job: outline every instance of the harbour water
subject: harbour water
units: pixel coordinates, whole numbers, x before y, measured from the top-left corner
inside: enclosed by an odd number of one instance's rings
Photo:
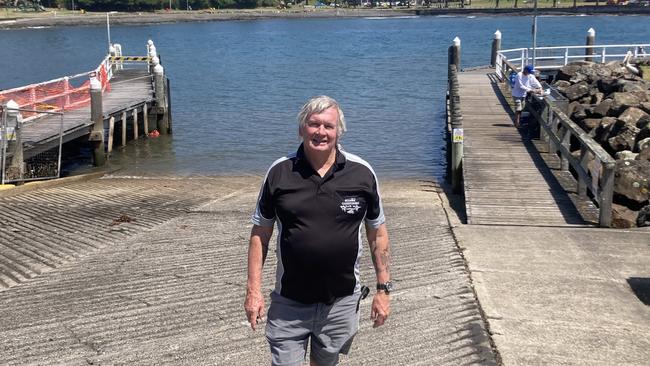
[[[444,172],[444,145],[443,136],[447,59],[447,48],[455,36],[462,38],[462,67],[485,65],[489,62],[492,35],[498,28],[503,34],[502,48],[530,47],[532,17],[496,17],[447,17],[320,19],[283,19],[111,27],[111,41],[122,44],[124,55],[144,55],[146,39],[154,39],[172,86],[174,134],[171,138],[143,139],[115,152],[107,169],[117,169],[116,175],[225,175],[263,173],[274,159],[296,149],[298,142],[295,114],[309,96],[326,94],[336,98],[344,108],[349,130],[342,140],[344,148],[367,159],[382,177],[441,177]],[[104,57],[108,45],[105,26],[10,30],[0,32],[0,90],[90,70]],[[538,46],[583,44],[589,27],[596,29],[597,44],[649,43],[650,39],[649,17],[639,16],[547,16],[538,18]],[[87,171],[84,164],[66,167],[69,173]]]

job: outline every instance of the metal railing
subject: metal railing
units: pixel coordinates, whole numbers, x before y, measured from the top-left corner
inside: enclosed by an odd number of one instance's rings
[[[19,108],[15,109],[0,105],[0,184],[19,183],[29,181],[59,178],[61,173],[61,163],[63,128],[63,112],[57,112]],[[24,141],[23,132],[24,128],[30,122],[22,119],[22,114],[33,113],[51,115],[59,115],[59,119],[51,119],[49,123],[57,123],[58,134],[49,138],[51,144],[40,146],[30,146],[29,141]],[[26,154],[27,149],[32,149]]]
[[[502,78],[504,74],[502,66],[505,59],[520,70],[526,65],[533,64],[536,69],[557,69],[571,62],[579,60],[589,60],[604,63],[616,59],[622,59],[627,56],[628,52],[632,53],[633,57],[650,57],[650,44],[627,44],[623,45],[587,45],[573,46],[539,47],[535,48],[535,59],[532,58],[533,48],[521,48],[502,50],[497,53],[496,70],[498,76]]]
[[[561,170],[568,171],[570,166],[574,170],[577,182],[577,191],[579,196],[586,199],[589,191],[599,210],[599,225],[603,227],[610,227],[612,220],[612,205],[614,182],[615,160],[594,140],[581,128],[568,117],[547,97],[541,97],[529,96],[529,98],[538,98],[542,107],[538,110],[526,107],[532,116],[536,118],[541,127],[540,132],[541,140],[547,142],[549,153],[559,155]],[[579,144],[579,152],[571,150],[571,143]]]

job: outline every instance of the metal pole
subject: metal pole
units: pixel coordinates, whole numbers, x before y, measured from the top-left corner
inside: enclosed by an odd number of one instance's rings
[[[62,147],[63,137],[62,139],[63,131],[64,109],[61,110],[60,121],[59,142],[59,150],[57,168],[57,178],[60,178],[61,167],[62,153]]]
[[[106,13],[107,31],[108,44],[109,48],[109,53],[110,51],[111,43],[110,26],[109,13]]]
[[[501,33],[498,29],[494,34],[494,36],[492,44],[492,49],[490,65],[493,67],[497,66],[496,65],[496,61],[498,52],[500,51],[501,45]]]
[[[7,133],[6,129],[7,109],[5,105],[2,109],[2,116],[0,122],[1,123],[0,128],[0,133],[2,133],[1,139],[2,145],[2,162],[1,167],[2,171],[1,176],[1,184],[5,184],[5,175],[6,153],[6,147]]]
[[[594,46],[595,42],[595,37],[596,33],[594,29],[590,28],[587,32],[586,42],[586,46]],[[584,49],[587,56],[591,56],[595,54],[595,49],[592,47],[588,47]],[[586,57],[585,60],[588,61],[593,61],[594,57]]]
[[[533,25],[532,29],[533,37],[533,45],[532,66],[536,66],[536,54],[537,34],[537,4],[538,4],[537,0],[535,0],[534,5]]]

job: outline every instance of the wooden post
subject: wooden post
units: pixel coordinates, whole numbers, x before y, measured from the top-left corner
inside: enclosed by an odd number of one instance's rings
[[[166,91],[164,79],[164,68],[159,64],[154,67],[155,91],[156,102],[158,118],[158,126],[160,134],[168,134],[169,130],[169,126],[167,116],[167,99],[165,93]]]
[[[17,180],[19,184],[23,184],[22,180],[24,177],[25,166],[24,161],[24,149],[22,141],[22,116],[19,110],[19,106],[15,101],[11,100],[6,105],[7,110],[6,115],[7,119],[6,124],[7,127],[14,126],[14,135],[15,137],[13,153],[7,174],[6,180]],[[7,136],[2,136],[3,141]]]
[[[452,45],[450,48],[449,59],[449,63],[453,64],[456,66],[456,70],[459,71],[461,70],[460,66],[460,62],[461,56],[460,57],[461,45],[461,41],[459,37],[455,37]]]
[[[124,112],[122,112],[121,120],[122,146],[126,146],[127,140],[127,114],[125,110]]]
[[[502,33],[498,30],[494,33],[494,37],[492,43],[492,49],[490,65],[493,67],[497,67],[496,66],[497,55],[500,50],[501,46],[501,39]]]
[[[138,130],[138,117],[137,108],[134,108],[132,112],[133,126],[133,132],[134,140],[137,140],[139,135]]]
[[[567,153],[570,151],[570,140],[571,134],[569,129],[567,128],[563,128],[563,135],[561,143],[564,148],[566,149]],[[564,171],[568,171],[569,169],[569,163],[568,159],[564,153],[563,151],[560,152],[561,166],[561,170]]]
[[[93,146],[93,150],[94,166],[104,166],[106,158],[105,155],[104,130],[102,96],[102,86],[100,81],[93,75],[90,82],[91,108],[91,119],[94,123],[89,139],[89,140]]]
[[[602,182],[601,184],[602,190],[600,194],[599,211],[599,225],[602,227],[610,227],[612,219],[612,206],[615,171],[615,162],[610,162],[612,163],[603,164],[603,169]]]
[[[588,150],[586,145],[582,145],[580,153],[580,165],[584,171],[588,171],[588,158],[590,154]],[[581,174],[578,174],[577,181],[578,179],[577,189],[579,196],[583,198],[587,196],[587,182],[583,179]]]
[[[148,136],[149,132],[148,119],[148,112],[147,103],[144,103],[143,106],[143,120],[144,132],[145,136]]]
[[[109,124],[108,143],[107,151],[109,155],[109,157],[112,152],[114,140],[114,129],[115,119],[112,115],[109,120]]]
[[[586,42],[586,46],[593,46],[595,43],[595,30],[591,27],[587,32]],[[588,47],[586,48],[585,49],[585,55],[590,56],[585,58],[585,61],[593,61],[594,57],[591,56],[595,55],[595,51],[593,47]]]
[[[459,84],[456,65],[450,63],[449,68],[450,79],[449,82],[449,104],[451,111],[451,177],[452,189],[454,193],[460,193],[462,190],[462,167],[463,153],[464,135],[462,125],[462,118],[460,106]]]

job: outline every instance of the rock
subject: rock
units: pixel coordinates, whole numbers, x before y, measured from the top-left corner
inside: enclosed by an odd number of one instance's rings
[[[649,137],[638,141],[636,146],[637,146],[638,151],[641,151],[646,149],[650,149],[650,137]]]
[[[614,183],[614,193],[625,197],[640,204],[650,199],[650,161],[632,160],[617,160],[616,163]]]
[[[583,104],[578,104],[571,115],[571,118],[576,122],[580,123],[580,121],[586,118],[587,118],[587,108],[588,107]]]
[[[650,115],[647,114],[643,116],[636,122],[636,127],[643,129],[644,128],[648,126],[649,123],[650,125]]]
[[[622,79],[618,79],[617,83],[617,87],[618,91],[623,92],[644,92],[648,89],[643,81],[630,80]]]
[[[628,125],[636,126],[638,121],[643,117],[649,115],[641,109],[634,107],[629,107],[620,115],[619,115],[618,119]]]
[[[647,148],[642,150],[637,154],[636,160],[645,161],[650,161],[650,148]]]
[[[600,92],[596,92],[596,93],[592,95],[590,103],[593,104],[598,105],[602,103],[604,97],[604,93]]]
[[[613,151],[619,152],[625,150],[632,150],[634,147],[634,143],[636,139],[639,129],[633,126],[626,125],[620,130],[618,134],[608,139],[608,143],[610,147]]]
[[[636,160],[646,161],[650,161],[650,138],[640,141],[637,146],[641,146],[639,148],[639,152],[636,158]]]
[[[577,100],[589,94],[589,85],[584,81],[582,81],[567,88],[566,87],[565,93],[566,97],[571,101]]]
[[[569,116],[570,117],[575,111],[578,107],[581,107],[581,105],[579,102],[575,101],[574,102],[570,102],[567,107],[567,116]]]
[[[605,94],[607,95],[617,91],[617,79],[611,78],[605,78],[597,81],[597,85],[599,90]]]
[[[643,227],[650,226],[650,205],[647,205],[641,209],[638,214],[636,224],[639,227]]]
[[[625,206],[614,203],[612,203],[612,228],[629,228],[636,227],[636,225],[638,214],[636,211],[631,210]]]
[[[632,94],[628,93],[615,92],[611,96],[613,101],[611,109],[615,115],[619,115],[624,112],[627,108],[632,107],[637,107],[641,104],[638,98]]]
[[[628,150],[624,150],[616,153],[615,158],[618,160],[635,160],[638,155],[637,153],[633,153],[632,151]]]
[[[563,95],[564,97],[566,88],[567,88],[572,85],[571,84],[570,82],[562,80],[557,80],[552,84],[552,88],[553,88],[562,95]]]
[[[642,141],[644,141],[649,138],[650,138],[650,124],[648,124],[639,130],[639,131],[636,135],[636,146],[640,147]],[[637,147],[637,150],[635,151],[639,151],[639,150]]]
[[[596,105],[593,111],[593,116],[596,117],[605,117],[610,115],[610,112],[613,101],[612,99],[604,99],[600,104]]]
[[[610,135],[613,136],[620,130],[621,126],[617,125],[617,119],[614,117],[605,117],[601,119],[600,125],[596,133],[595,139],[601,143],[605,143],[610,137]]]
[[[601,124],[601,118],[585,118],[582,122],[581,126],[584,130],[588,132],[593,130],[600,126]]]
[[[582,104],[588,105],[591,104],[592,96],[587,94],[583,97],[578,99],[581,105]]]
[[[556,80],[561,80],[568,81],[572,79],[577,73],[581,66],[574,63],[571,63],[566,65],[559,69],[557,74],[556,76]]]
[[[646,113],[650,113],[650,101],[648,102],[644,102],[640,104],[640,109],[644,110]]]

